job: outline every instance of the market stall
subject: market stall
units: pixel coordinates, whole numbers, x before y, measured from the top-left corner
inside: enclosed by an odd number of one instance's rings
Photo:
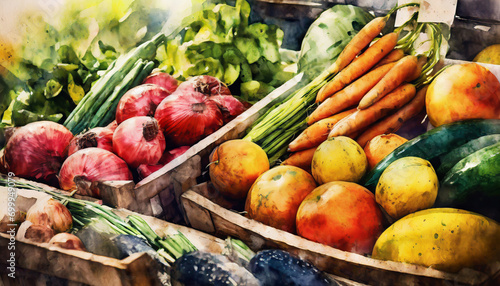
[[[3,209],[0,247],[7,250],[0,277],[5,285],[21,285],[35,281],[44,285],[104,285],[220,285],[422,285],[497,285],[500,278],[500,193],[500,118],[499,5],[494,0],[482,9],[470,9],[471,1],[243,1],[190,1],[181,6],[169,1],[105,1],[83,4],[69,1],[53,7],[24,13],[30,23],[18,41],[3,41],[0,70],[1,119],[0,181]]]

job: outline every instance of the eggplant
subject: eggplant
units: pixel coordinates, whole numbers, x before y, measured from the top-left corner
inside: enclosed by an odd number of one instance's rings
[[[121,234],[113,237],[110,239],[113,243],[118,249],[120,254],[118,259],[122,259],[127,257],[134,253],[145,252],[148,254],[156,261],[161,265],[166,267],[168,266],[163,258],[161,258],[157,252],[152,248],[146,240],[140,237],[132,235],[125,235]]]
[[[251,273],[260,281],[262,286],[283,285],[295,285],[299,286],[301,285],[316,286],[339,285],[335,280],[331,279],[323,272],[318,269],[313,265],[306,261],[294,256],[288,252],[281,250],[273,249],[271,250],[264,250],[257,253],[250,261],[248,267]]]
[[[230,260],[227,256],[200,251],[195,251],[184,255],[176,260],[172,266],[171,273],[171,279],[172,285],[199,286],[229,286],[233,285],[252,286],[260,286],[259,282],[249,271],[242,266]]]

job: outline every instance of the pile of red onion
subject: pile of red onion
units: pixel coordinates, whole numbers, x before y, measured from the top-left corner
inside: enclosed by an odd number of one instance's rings
[[[217,130],[245,110],[245,106],[233,96],[227,86],[216,78],[211,76],[197,76],[179,84],[176,79],[166,73],[154,71],[142,84],[127,91],[119,101],[116,112],[116,120],[105,127],[97,127],[75,136],[61,124],[48,121],[35,122],[16,129],[8,141],[3,156],[0,155],[0,170],[9,171],[20,177],[37,180],[70,191],[77,190],[78,194],[96,197],[101,197],[97,185],[101,181],[134,180],[132,169],[140,180],[145,178],[185,152],[195,143]]]
[[[73,136],[73,135],[67,128],[60,124],[49,121],[39,121],[28,124],[17,129],[7,143],[5,150],[5,160],[10,172],[14,173],[16,176],[24,178],[31,179],[49,184],[57,187],[58,183],[57,175],[61,166],[67,155],[67,148]]]
[[[155,113],[155,117],[164,133],[167,144],[173,147],[186,146],[190,146],[216,131],[235,117],[242,113],[246,109],[240,101],[233,97],[226,85],[216,78],[211,76],[204,75],[190,78],[188,81],[182,82],[172,94],[163,100],[157,108]]]

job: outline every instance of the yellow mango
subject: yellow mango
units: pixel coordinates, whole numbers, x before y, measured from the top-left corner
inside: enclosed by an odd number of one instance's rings
[[[373,258],[421,265],[449,272],[456,272],[463,268],[471,268],[487,264],[494,261],[500,261],[500,225],[495,221],[478,214],[463,210],[448,208],[437,208],[424,210],[408,215],[397,221],[382,233],[376,242],[372,254]]]
[[[377,185],[375,194],[376,200],[392,218],[397,219],[420,210],[431,208],[434,204],[437,196],[439,181],[434,169],[429,161],[423,159],[418,157],[409,156],[398,159],[389,165],[382,174]]]

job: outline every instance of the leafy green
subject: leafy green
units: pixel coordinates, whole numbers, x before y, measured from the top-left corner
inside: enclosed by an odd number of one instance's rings
[[[170,40],[158,51],[157,58],[160,62],[160,68],[178,78],[183,79],[198,75],[210,75],[218,78],[229,86],[234,93],[240,93],[240,99],[251,102],[258,101],[272,90],[293,77],[294,72],[283,71],[287,64],[282,62],[279,48],[285,33],[277,26],[258,23],[249,24],[250,6],[246,0],[237,0],[234,5],[226,4],[211,4],[190,16],[191,22],[180,35]]]
[[[2,120],[2,126],[11,125],[22,125],[33,121],[46,119],[61,122],[90,89],[92,85],[112,63],[118,57],[158,33],[169,19],[170,12],[181,18],[201,7],[203,0],[191,0],[191,7],[183,13],[178,13],[179,9],[174,1],[165,2],[160,0],[153,1],[145,0],[99,0],[77,1],[65,1],[58,9],[41,11],[29,10],[19,18],[21,44],[15,51],[15,62],[2,63],[12,76],[5,76],[5,72],[0,72],[0,79],[6,84],[1,86],[0,116]],[[8,105],[10,108],[4,113]],[[11,104],[12,99],[16,104]]]
[[[320,15],[310,26],[303,40],[298,61],[298,72],[304,72],[307,77],[311,79],[317,76],[334,62],[345,46],[349,43],[353,36],[357,34],[361,28],[374,18],[373,16],[361,8],[350,5],[336,5],[329,9],[324,11]]]

